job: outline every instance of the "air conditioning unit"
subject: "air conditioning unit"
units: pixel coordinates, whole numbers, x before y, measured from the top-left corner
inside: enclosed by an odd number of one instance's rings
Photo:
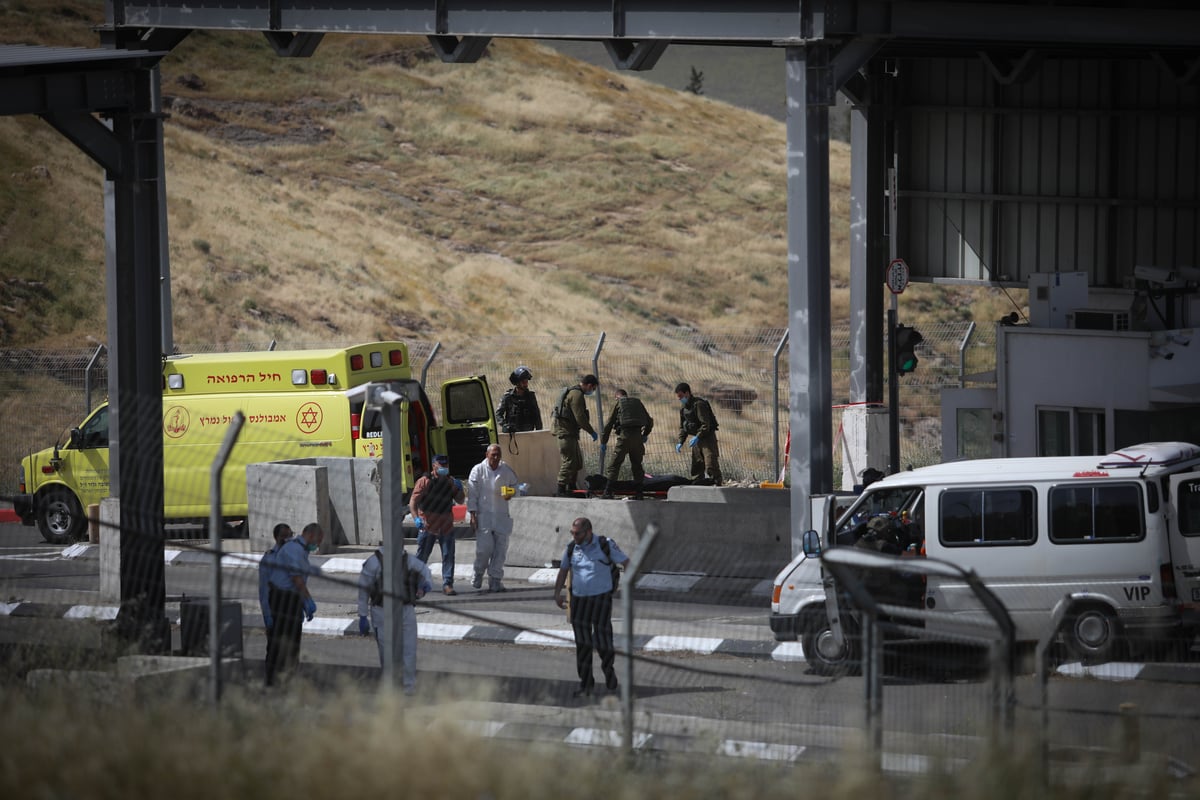
[[[1130,331],[1130,314],[1128,310],[1105,309],[1076,309],[1069,314],[1071,328],[1081,330],[1118,331]]]

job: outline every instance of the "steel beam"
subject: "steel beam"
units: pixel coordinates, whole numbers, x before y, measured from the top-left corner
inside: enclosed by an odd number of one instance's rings
[[[832,418],[830,304],[829,167],[828,106],[835,98],[827,47],[820,45],[788,48],[785,56],[787,97],[787,156],[786,160],[788,237],[790,403],[791,456],[790,461],[792,524],[793,535],[811,527],[809,496],[832,492]]]

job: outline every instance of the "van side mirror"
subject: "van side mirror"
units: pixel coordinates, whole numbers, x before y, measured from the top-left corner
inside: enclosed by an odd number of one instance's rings
[[[72,428],[70,431],[70,444],[73,449],[81,449],[83,442],[83,436],[81,430],[78,428]]]
[[[820,537],[816,530],[806,530],[802,536],[802,550],[806,557],[814,558],[821,556],[821,548]]]

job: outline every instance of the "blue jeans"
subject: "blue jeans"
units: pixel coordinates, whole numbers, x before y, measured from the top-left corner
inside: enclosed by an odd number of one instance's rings
[[[417,536],[417,557],[428,564],[435,540],[440,546],[443,586],[453,586],[455,559],[455,535],[453,530],[439,537],[431,534],[423,529]]]

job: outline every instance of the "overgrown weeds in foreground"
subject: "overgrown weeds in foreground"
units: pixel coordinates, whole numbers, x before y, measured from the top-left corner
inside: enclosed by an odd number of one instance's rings
[[[1181,787],[1130,779],[1129,783],[1077,786],[1045,791],[1026,757],[1000,756],[942,774],[902,779],[875,771],[862,757],[850,753],[832,762],[782,765],[748,759],[642,755],[626,761],[618,750],[480,737],[457,719],[463,703],[432,703],[391,693],[348,688],[324,693],[297,681],[286,690],[268,693],[234,688],[218,708],[188,695],[148,697],[125,688],[84,690],[78,686],[33,689],[11,684],[0,687],[0,797],[145,798],[199,798],[390,797],[549,800],[617,800],[624,798],[755,800],[775,797],[868,798],[1110,798],[1176,795]]]

